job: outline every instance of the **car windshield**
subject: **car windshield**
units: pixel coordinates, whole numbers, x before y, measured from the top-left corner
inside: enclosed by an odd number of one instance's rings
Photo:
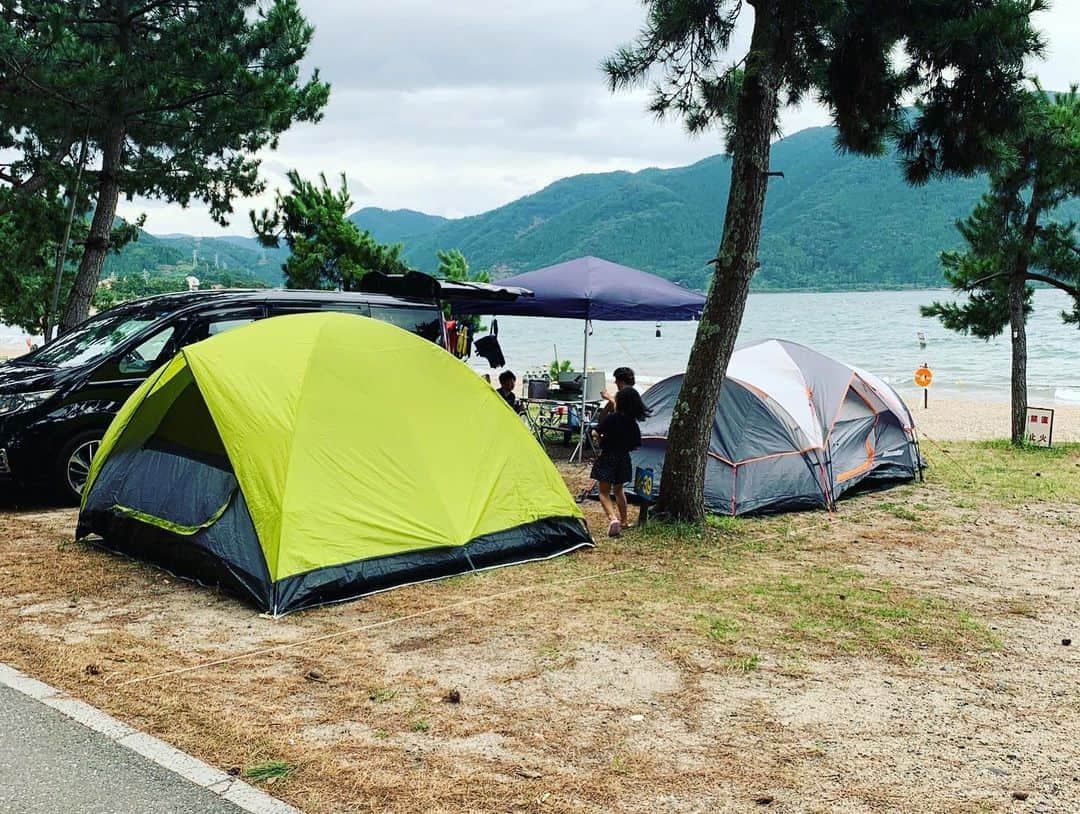
[[[133,336],[154,322],[157,317],[145,314],[134,316],[123,314],[105,314],[92,319],[37,351],[22,358],[25,364],[64,368],[79,366],[107,355]]]

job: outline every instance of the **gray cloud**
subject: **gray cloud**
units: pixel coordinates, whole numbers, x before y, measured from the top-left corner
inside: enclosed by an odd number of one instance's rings
[[[641,23],[641,6],[625,0],[554,0],[542,3],[471,1],[436,3],[426,0],[404,0],[378,5],[338,0],[307,3],[304,9],[317,28],[310,62],[319,65],[338,87],[409,91],[470,86],[501,87],[534,87],[547,84],[578,85],[586,75],[598,79],[598,64],[613,46],[632,37]]]
[[[676,122],[658,124],[646,110],[645,92],[609,94],[598,66],[603,58],[633,37],[643,21],[643,6],[633,0],[549,0],[545,2],[394,0],[377,4],[338,0],[303,0],[304,11],[317,28],[307,66],[317,66],[334,88],[322,123],[297,126],[284,136],[278,151],[266,155],[263,167],[270,189],[256,200],[238,201],[230,232],[247,232],[247,210],[268,205],[288,169],[296,168],[306,175],[345,173],[357,204],[411,208],[450,216],[477,213],[530,193],[559,178],[574,173],[682,165],[721,151],[719,133],[690,139]],[[1040,22],[1050,39],[1047,60],[1033,67],[1049,88],[1063,88],[1080,75],[1070,54],[1080,36],[1080,8],[1061,0]],[[123,214],[147,211],[152,232],[220,233],[201,207],[180,208],[138,201],[121,205]],[[827,123],[827,114],[817,105],[784,112],[784,132]]]

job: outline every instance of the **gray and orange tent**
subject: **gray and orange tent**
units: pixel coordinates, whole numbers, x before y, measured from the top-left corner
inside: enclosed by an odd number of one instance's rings
[[[714,513],[733,515],[817,507],[834,508],[836,499],[857,486],[875,482],[914,479],[922,466],[913,416],[894,389],[875,375],[845,364],[796,343],[780,340],[766,340],[741,347],[732,355],[715,418],[706,468],[705,500],[707,508]],[[632,454],[635,468],[652,474],[651,482],[659,487],[672,411],[682,385],[681,374],[662,381],[647,390],[643,397],[652,414],[642,427],[643,446]]]

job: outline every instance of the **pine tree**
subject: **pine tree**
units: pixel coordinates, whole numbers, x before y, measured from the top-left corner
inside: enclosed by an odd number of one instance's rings
[[[963,251],[944,252],[941,257],[945,276],[954,289],[968,295],[966,303],[935,303],[922,309],[923,316],[937,316],[946,328],[988,339],[1010,330],[1012,358],[1011,381],[1011,443],[1024,444],[1026,432],[1027,390],[1027,349],[1026,320],[1033,308],[1032,282],[1053,286],[1073,298],[1073,310],[1062,315],[1067,322],[1080,322],[1080,247],[1075,223],[1054,221],[1055,209],[1066,200],[1080,195],[1080,98],[1075,87],[1067,94],[1053,96],[1040,91],[1033,95],[1020,127],[1010,137],[1002,164],[991,174],[991,188],[968,218],[956,224],[968,247]]]
[[[731,157],[731,183],[714,273],[680,394],[673,409],[660,495],[660,512],[676,520],[699,520],[704,513],[703,491],[707,449],[724,374],[733,351],[757,258],[767,186],[775,168],[770,167],[770,142],[777,133],[780,108],[814,95],[828,107],[838,131],[838,148],[865,154],[881,154],[895,141],[908,179],[918,184],[940,175],[971,173],[992,163],[997,140],[1018,117],[1025,57],[1041,50],[1041,40],[1031,26],[1030,15],[1045,8],[1044,0],[893,0],[884,4],[838,0],[645,0],[647,22],[635,43],[619,50],[604,65],[612,90],[655,81],[651,110],[659,116],[677,114],[692,133],[723,124]],[[735,26],[753,10],[750,46],[742,56],[730,53]],[[913,115],[902,107],[909,99],[917,104]]]
[[[437,276],[444,279],[456,281],[490,282],[490,274],[486,271],[472,272],[464,255],[459,249],[437,250],[438,266]]]
[[[4,126],[0,146],[16,150],[19,156],[7,182],[16,194],[33,194],[72,163],[76,145],[86,136],[91,152],[85,181],[93,199],[93,214],[61,325],[67,330],[86,317],[110,243],[119,195],[155,197],[185,205],[196,199],[209,205],[212,217],[225,225],[235,196],[261,192],[256,152],[270,146],[294,121],[317,121],[330,91],[316,74],[303,82],[298,67],[314,33],[293,0],[0,0],[0,111]]]
[[[464,255],[459,249],[437,250],[438,265],[437,276],[443,279],[455,281],[468,281],[484,283],[489,283],[491,278],[488,271],[472,272]],[[485,329],[482,319],[476,315],[456,316],[458,322],[467,326],[473,335]],[[451,303],[444,303],[443,307],[444,315],[448,318],[454,318]]]
[[[68,227],[68,219],[72,218],[69,246],[60,273],[57,302],[62,303],[73,286],[88,227],[85,217],[85,196],[80,195],[73,210],[66,189],[70,183],[59,189],[50,177],[32,193],[17,192],[9,188],[0,190],[0,322],[19,327],[33,334],[41,334],[48,340],[55,315],[53,302],[59,247]],[[142,219],[133,224],[119,222],[110,233],[110,250],[117,251],[136,238]]]
[[[276,249],[283,239],[292,253],[283,266],[287,287],[305,289],[356,290],[364,274],[374,271],[390,274],[403,274],[410,269],[401,258],[402,244],[389,246],[378,243],[367,231],[362,231],[347,216],[352,204],[344,174],[337,191],[330,187],[325,176],[321,174],[319,185],[303,178],[293,169],[286,175],[292,187],[288,193],[277,192],[274,210],[263,210],[262,214],[250,213],[251,223],[261,244]]]

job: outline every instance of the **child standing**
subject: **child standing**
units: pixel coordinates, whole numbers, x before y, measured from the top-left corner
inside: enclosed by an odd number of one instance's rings
[[[591,477],[598,481],[598,492],[600,501],[609,519],[609,537],[618,537],[623,526],[627,524],[627,504],[623,485],[633,478],[630,452],[641,446],[641,436],[638,423],[644,421],[649,413],[639,393],[632,387],[625,387],[617,392],[614,397],[615,409],[600,421],[596,431],[600,438],[601,451],[591,471]]]

